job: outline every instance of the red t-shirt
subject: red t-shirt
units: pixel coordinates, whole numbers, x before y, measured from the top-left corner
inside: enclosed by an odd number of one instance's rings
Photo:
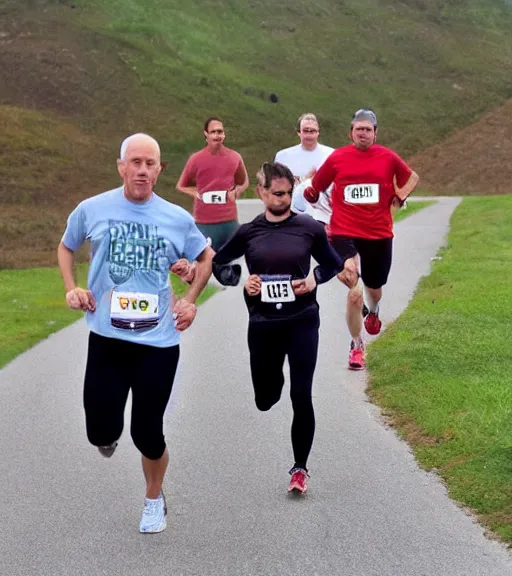
[[[330,223],[331,234],[368,239],[393,238],[393,225],[391,213],[391,203],[395,194],[393,180],[395,176],[398,188],[404,186],[413,172],[402,159],[393,151],[383,146],[374,144],[366,151],[359,150],[352,144],[335,150],[318,170],[312,181],[312,185],[315,190],[325,190],[333,181],[335,185],[332,195],[332,215]]]
[[[245,168],[240,154],[222,145],[218,153],[214,155],[206,148],[191,155],[185,166],[179,181],[179,186],[196,186],[200,195],[206,192],[223,191],[232,189],[236,183],[242,183],[245,176]],[[226,199],[225,203],[218,204],[212,203],[206,203],[196,197],[194,201],[193,215],[196,222],[203,224],[213,224],[237,220],[237,211],[236,202]],[[238,174],[237,182],[235,181]]]

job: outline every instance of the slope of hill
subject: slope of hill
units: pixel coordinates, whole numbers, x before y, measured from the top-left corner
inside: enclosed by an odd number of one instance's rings
[[[484,115],[480,120],[468,127],[454,132],[445,140],[412,157],[410,161],[416,171],[421,174],[421,187],[433,193],[452,194],[512,194],[512,100],[509,100],[506,104]]]
[[[201,123],[211,113],[224,117],[230,145],[242,153],[252,175],[260,161],[272,158],[277,148],[294,143],[295,117],[310,109],[321,117],[324,141],[332,145],[344,144],[351,112],[362,106],[373,106],[381,120],[381,142],[408,156],[440,141],[454,130],[468,125],[512,95],[510,75],[512,60],[512,13],[501,0],[321,0],[191,0],[3,0],[0,9],[0,267],[52,263],[54,247],[63,228],[66,213],[80,199],[118,184],[115,163],[119,141],[130,132],[146,130],[159,139],[169,167],[158,189],[164,195],[188,206],[174,191],[174,183],[189,153],[202,145]],[[270,92],[280,96],[277,104],[270,103]]]

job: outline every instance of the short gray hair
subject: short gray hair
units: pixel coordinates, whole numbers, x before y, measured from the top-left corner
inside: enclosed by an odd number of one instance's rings
[[[120,150],[120,159],[125,161],[126,152],[129,145],[132,141],[140,137],[144,137],[152,141],[157,149],[160,156],[160,147],[158,143],[154,138],[147,134],[143,133],[136,133],[129,136],[122,142]]]

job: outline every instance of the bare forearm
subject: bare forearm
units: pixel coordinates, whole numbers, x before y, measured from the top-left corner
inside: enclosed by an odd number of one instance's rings
[[[215,252],[208,246],[201,255],[200,259],[196,261],[194,278],[184,297],[184,299],[191,303],[195,303],[200,294],[206,285],[212,273],[212,260]]]
[[[395,190],[396,195],[403,201],[413,192],[417,185],[419,181],[419,176],[413,171],[405,185],[401,188],[396,187]]]
[[[249,185],[249,181],[248,178],[241,184],[237,184],[234,189],[235,191],[236,197],[239,198],[247,189]]]
[[[188,187],[181,186],[177,186],[177,190],[195,199],[198,195],[198,191],[196,186],[186,186]]]
[[[60,271],[63,279],[66,292],[68,292],[76,288],[76,282],[74,276],[74,252],[70,250],[61,242],[58,247],[57,254]]]

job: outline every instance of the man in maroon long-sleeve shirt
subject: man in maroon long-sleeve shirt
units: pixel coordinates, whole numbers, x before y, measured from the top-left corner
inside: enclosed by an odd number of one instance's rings
[[[382,297],[382,286],[386,284],[391,265],[392,255],[393,224],[391,210],[392,206],[400,206],[415,188],[419,178],[395,152],[376,143],[377,131],[377,118],[372,110],[361,109],[356,112],[352,120],[350,134],[352,144],[336,149],[327,159],[314,176],[311,187],[304,192],[304,198],[311,203],[317,202],[320,192],[335,183],[332,199],[331,240],[333,247],[345,262],[344,269],[339,278],[349,289],[347,300],[347,322],[352,338],[349,360],[349,369],[362,370],[365,363],[364,342],[361,336],[362,329],[363,291],[359,281],[359,264],[369,312],[364,321],[367,332],[372,335],[380,333],[379,302]]]

